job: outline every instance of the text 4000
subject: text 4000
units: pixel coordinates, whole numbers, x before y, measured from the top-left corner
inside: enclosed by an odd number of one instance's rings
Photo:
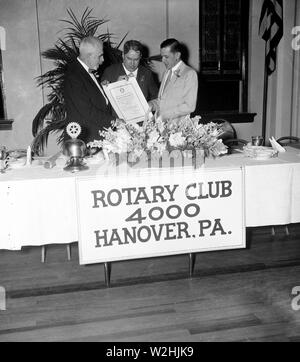
[[[165,213],[168,218],[173,220],[178,218],[183,214],[188,217],[192,218],[198,216],[200,212],[200,205],[192,203],[185,206],[183,210],[179,205],[171,205],[167,207],[165,211],[160,207],[152,207],[149,211],[147,216],[142,215],[142,210],[143,209],[139,208],[132,213],[125,221],[130,222],[137,222],[141,224],[143,220],[146,220],[148,215],[151,220],[155,221],[159,221],[163,218]]]

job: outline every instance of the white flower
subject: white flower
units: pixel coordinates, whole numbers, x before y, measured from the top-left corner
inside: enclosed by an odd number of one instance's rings
[[[160,116],[156,119],[156,123],[158,131],[161,133],[163,132],[165,128],[165,124],[164,123],[161,116]]]
[[[147,148],[149,148],[149,149],[153,147],[153,146],[158,140],[160,136],[158,132],[155,130],[153,131],[151,131],[148,136],[149,138],[147,142]]]
[[[169,138],[169,142],[172,147],[179,147],[184,145],[185,141],[185,137],[182,136],[182,132],[176,132],[178,133],[171,134]]]
[[[155,146],[156,146],[157,150],[158,153],[161,154],[166,150],[166,143],[161,143],[157,142]]]
[[[127,131],[126,129],[120,129],[115,132],[115,139],[112,141],[108,140],[104,140],[103,143],[103,149],[106,149],[108,153],[109,152],[118,153],[118,154],[127,152],[131,141],[130,135]]]

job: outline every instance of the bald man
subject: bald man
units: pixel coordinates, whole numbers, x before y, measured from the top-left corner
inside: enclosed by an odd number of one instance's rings
[[[67,122],[78,122],[82,128],[82,134],[78,137],[87,143],[99,139],[99,130],[110,126],[111,122],[114,118],[111,114],[105,94],[97,80],[93,72],[97,70],[104,60],[103,55],[103,45],[102,41],[94,37],[86,37],[81,41],[79,49],[79,55],[75,62],[71,63],[68,67],[65,78],[63,91],[66,108]]]

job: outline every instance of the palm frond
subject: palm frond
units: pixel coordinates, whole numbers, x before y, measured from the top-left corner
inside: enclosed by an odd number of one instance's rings
[[[162,59],[161,55],[154,55],[149,57],[145,59],[148,61],[149,61],[149,62],[154,60],[155,61],[162,61]]]
[[[36,136],[40,128],[42,128],[44,121],[47,116],[50,112],[52,108],[52,104],[50,103],[47,104],[41,108],[35,117],[32,123],[32,133],[34,137]]]
[[[128,31],[116,47],[118,50],[119,48],[127,36],[129,32]]]
[[[31,145],[31,148],[34,154],[39,155],[40,155],[44,152],[44,148],[47,146],[48,140],[50,133],[55,132],[61,131],[64,129],[58,129],[56,124],[52,123],[48,123],[47,126],[42,129],[37,135],[34,139]]]

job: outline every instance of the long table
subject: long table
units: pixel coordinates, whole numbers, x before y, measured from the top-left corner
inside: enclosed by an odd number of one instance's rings
[[[46,169],[40,165],[34,165],[17,169],[9,170],[0,175],[0,249],[19,250],[24,246],[37,246],[51,244],[67,244],[78,241],[78,234],[76,200],[76,178],[96,176],[110,177],[113,184],[113,177],[118,177],[117,167],[113,165],[105,167],[101,164],[90,164],[89,170],[75,174],[64,172],[62,163],[51,169]],[[244,167],[245,183],[245,223],[247,227],[274,225],[283,225],[300,222],[300,153],[298,149],[287,148],[287,152],[269,160],[261,161],[244,157],[240,152],[214,159],[207,158],[201,170],[224,169],[239,167]]]

